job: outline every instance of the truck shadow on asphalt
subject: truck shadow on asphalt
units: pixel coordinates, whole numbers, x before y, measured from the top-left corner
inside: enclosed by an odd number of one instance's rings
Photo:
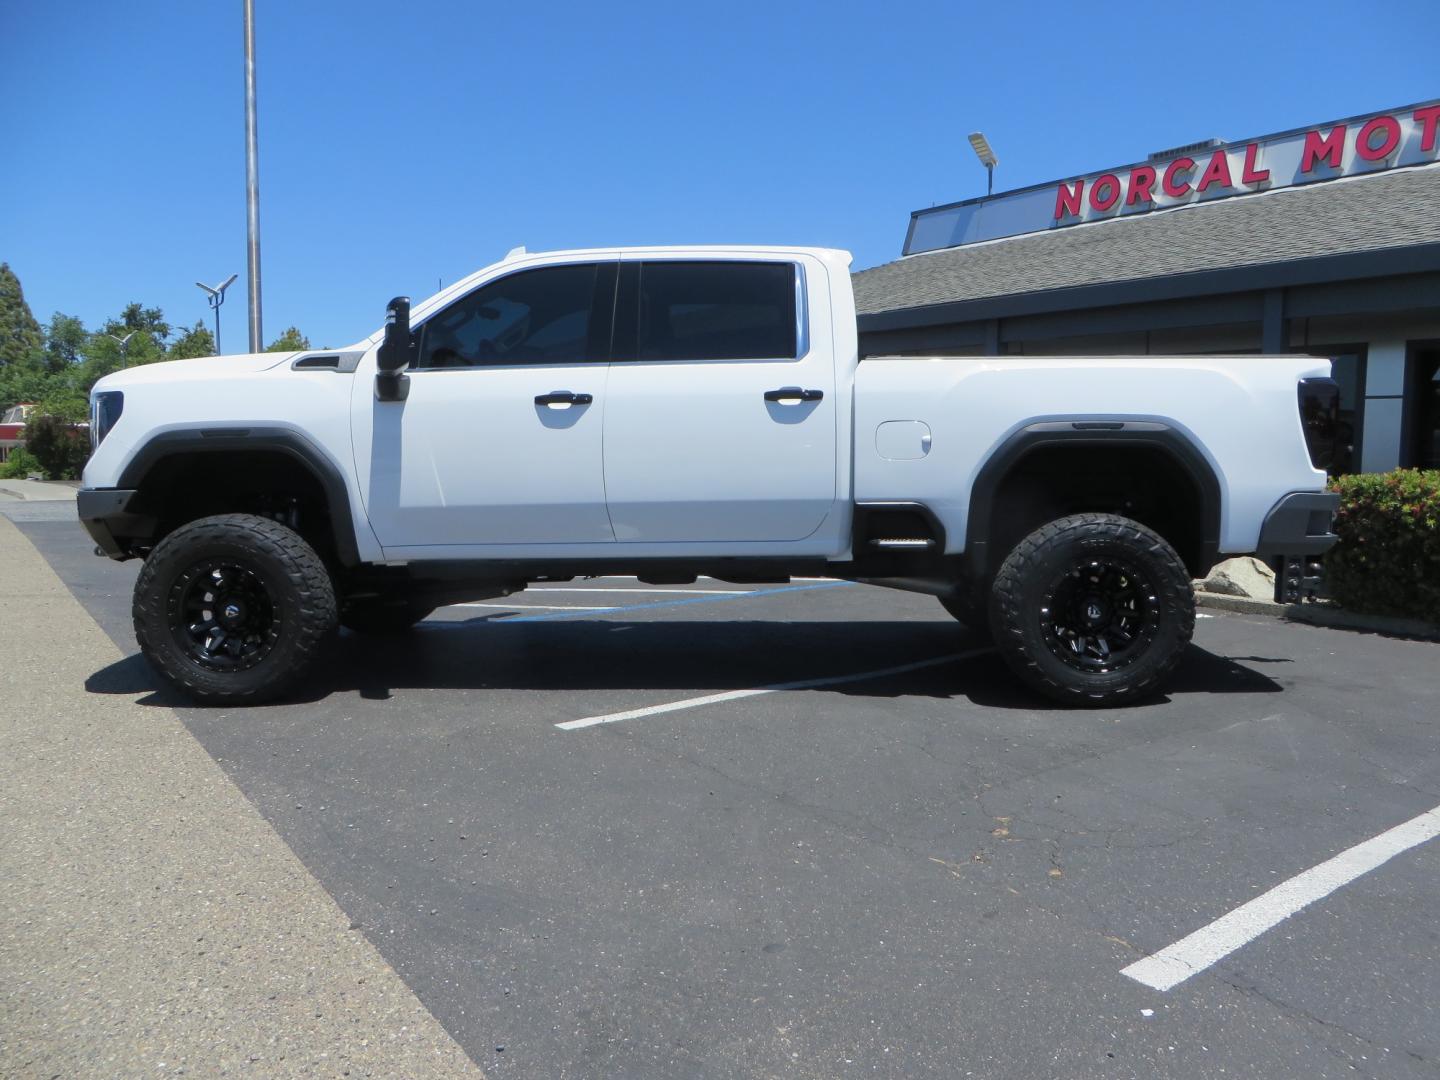
[[[427,623],[410,636],[371,639],[344,632],[329,658],[297,693],[277,706],[313,703],[338,694],[356,693],[363,699],[382,701],[408,690],[584,691],[671,690],[688,696],[854,674],[939,658],[984,647],[984,642],[950,622],[721,622],[617,623],[580,620],[515,624],[470,620]],[[994,653],[913,671],[821,687],[854,697],[960,699],[988,708],[1035,710],[1061,708],[1024,690]],[[1281,692],[1282,684],[1251,666],[1191,645],[1163,695],[1146,702],[1155,705],[1180,696],[1221,693],[1255,694]],[[138,653],[99,670],[86,681],[87,691],[104,694],[146,694],[141,704],[184,708],[193,704],[161,682]],[[1244,657],[1244,661],[1285,662],[1282,658]]]

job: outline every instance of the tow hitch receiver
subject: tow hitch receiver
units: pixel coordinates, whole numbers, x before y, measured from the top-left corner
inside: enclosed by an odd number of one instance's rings
[[[1276,559],[1275,602],[1283,604],[1295,604],[1324,594],[1323,565],[1317,556],[1287,555]]]

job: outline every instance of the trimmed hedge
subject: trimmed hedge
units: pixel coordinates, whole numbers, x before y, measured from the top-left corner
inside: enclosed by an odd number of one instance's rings
[[[1401,469],[1388,473],[1345,476],[1332,480],[1331,489],[1342,495],[1335,528],[1341,541],[1325,556],[1326,575],[1332,596],[1345,608],[1359,612],[1417,618],[1440,623],[1440,471]]]

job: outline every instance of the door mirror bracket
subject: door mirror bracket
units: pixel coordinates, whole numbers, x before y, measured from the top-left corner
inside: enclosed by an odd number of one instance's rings
[[[414,350],[413,336],[410,329],[410,298],[402,296],[392,299],[387,307],[384,337],[376,353],[377,371],[375,385],[376,398],[381,401],[403,401],[408,397],[409,377],[403,371],[410,364]]]

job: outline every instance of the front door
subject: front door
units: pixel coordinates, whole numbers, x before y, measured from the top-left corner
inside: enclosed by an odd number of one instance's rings
[[[794,543],[816,534],[835,504],[837,482],[835,363],[829,331],[828,290],[806,288],[807,273],[824,275],[814,260],[657,258],[646,255],[623,261],[616,311],[616,341],[605,410],[605,477],[611,518],[617,542]]]
[[[366,480],[366,507],[377,537],[388,553],[411,548],[451,548],[458,558],[465,546],[608,543],[614,540],[605,505],[602,453],[602,429],[616,264],[587,262],[516,271],[483,286],[424,320],[417,328],[417,348],[406,401],[377,401],[368,383],[356,385],[354,425],[357,461]]]

